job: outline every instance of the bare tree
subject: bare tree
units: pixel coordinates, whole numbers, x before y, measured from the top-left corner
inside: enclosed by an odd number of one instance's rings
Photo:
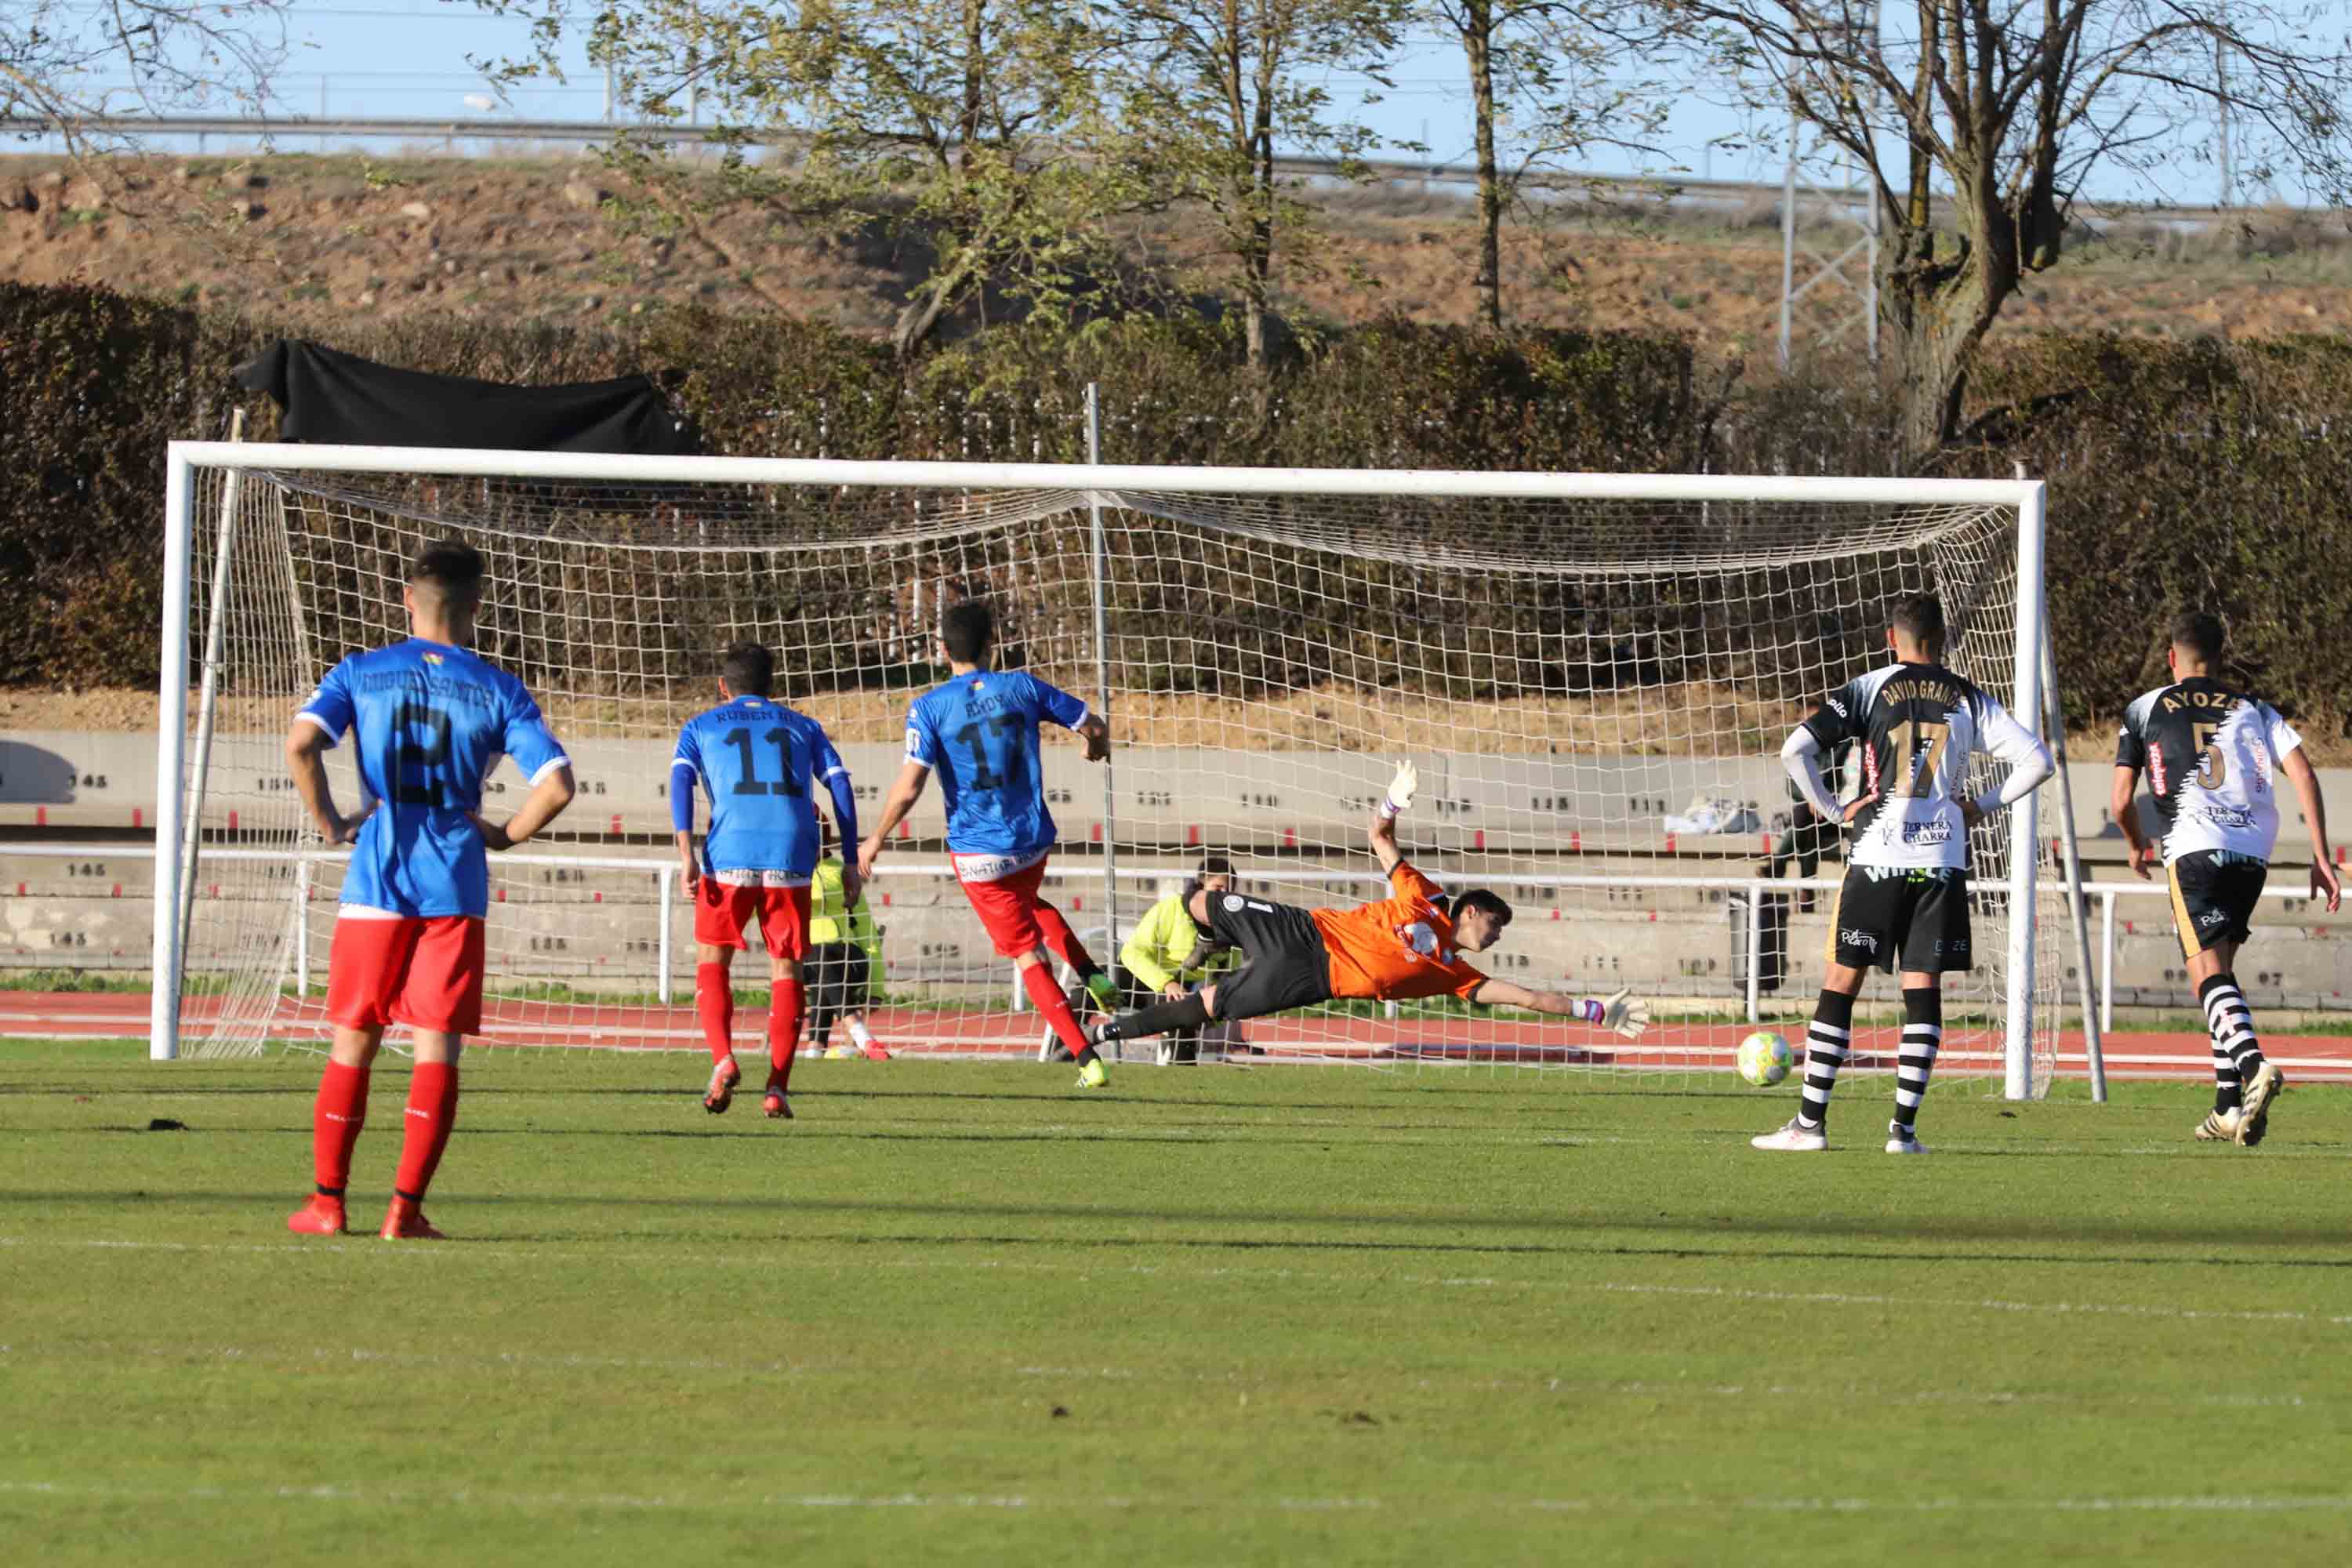
[[[2209,161],[2225,103],[2242,179],[2294,182],[2307,198],[2339,205],[2347,190],[2346,92],[2352,85],[2352,57],[2343,40],[2318,37],[2320,7],[2281,7],[2252,0],[1918,0],[1881,12],[1870,0],[1667,0],[1667,13],[1726,69],[1761,116],[1794,114],[1860,163],[1883,210],[1879,292],[1884,353],[1906,452],[1915,462],[1957,436],[1973,355],[2023,278],[2058,264],[2091,183],[2164,200],[2181,191],[2187,172]]]
[[[110,155],[141,150],[138,134],[100,123],[111,118],[215,110],[227,104],[261,117],[267,110],[271,79],[287,58],[286,0],[110,0],[94,6],[86,0],[15,0],[0,8],[0,121],[24,140],[52,138],[112,196],[121,189],[105,161]]]
[[[1505,214],[1526,198],[1533,176],[1604,146],[1648,151],[1667,108],[1667,88],[1655,77],[1627,80],[1612,69],[1629,57],[1640,61],[1659,41],[1654,28],[1628,33],[1629,19],[1612,15],[1594,0],[1426,0],[1426,16],[1461,42],[1471,92],[1480,248],[1475,281],[1480,320],[1494,329],[1502,326],[1501,228]]]

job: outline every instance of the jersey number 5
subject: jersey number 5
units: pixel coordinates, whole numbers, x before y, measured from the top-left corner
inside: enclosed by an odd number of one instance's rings
[[[2194,781],[2208,790],[2217,790],[2224,784],[2227,774],[2225,757],[2220,747],[2212,742],[2221,724],[2210,721],[2198,721],[2191,724],[2193,749],[2201,755]]]
[[[781,754],[782,781],[772,784],[759,780],[752,734],[748,729],[739,727],[723,732],[722,741],[739,750],[742,776],[732,787],[731,793],[740,795],[781,795],[798,798],[805,794],[803,784],[794,765],[788,731],[781,727],[769,730],[762,738],[773,744]]]
[[[1923,779],[1933,780],[1948,739],[1948,724],[1920,721],[1908,721],[1894,728],[1890,734],[1902,767],[1901,776],[1894,788],[1888,792],[1889,798],[1911,798],[1919,793],[1917,786]],[[1924,755],[1917,750],[1924,744]]]

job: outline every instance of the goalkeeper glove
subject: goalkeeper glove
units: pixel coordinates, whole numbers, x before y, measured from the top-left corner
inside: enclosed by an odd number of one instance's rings
[[[1410,808],[1417,788],[1417,769],[1412,761],[1406,760],[1400,763],[1381,805],[1381,815],[1385,819],[1392,819]]]
[[[1638,1039],[1650,1025],[1649,1006],[1645,999],[1633,998],[1628,989],[1622,989],[1606,998],[1585,998],[1583,1004],[1585,1021],[1603,1028],[1611,1029],[1628,1039]]]

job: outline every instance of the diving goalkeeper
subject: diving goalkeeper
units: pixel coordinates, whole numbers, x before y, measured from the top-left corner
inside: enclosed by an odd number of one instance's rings
[[[1370,827],[1370,842],[1390,880],[1391,898],[1349,910],[1301,910],[1229,892],[1194,891],[1189,910],[1204,934],[1244,950],[1241,970],[1180,1000],[1169,1000],[1104,1022],[1092,1034],[1097,1043],[1137,1038],[1198,1026],[1210,1020],[1237,1021],[1340,998],[1396,1000],[1455,994],[1479,1005],[1510,1006],[1575,1018],[1634,1039],[1648,1026],[1648,1005],[1622,990],[1604,999],[1535,991],[1491,978],[1465,961],[1464,954],[1483,952],[1497,941],[1513,916],[1509,906],[1491,890],[1475,889],[1452,900],[1405,860],[1395,840],[1395,816],[1410,805],[1418,780],[1411,762],[1400,768]]]

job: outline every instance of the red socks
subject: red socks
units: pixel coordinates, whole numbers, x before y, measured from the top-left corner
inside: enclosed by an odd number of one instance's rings
[[[805,1021],[805,991],[803,982],[794,979],[778,979],[773,982],[773,998],[768,1019],[768,1039],[773,1084],[780,1089],[787,1087]]]
[[[1076,973],[1082,976],[1095,973],[1098,968],[1058,910],[1049,903],[1039,900],[1034,907],[1034,914],[1046,946]]]
[[[405,1110],[404,1147],[395,1182],[395,1194],[421,1204],[455,1125],[458,1094],[458,1073],[454,1064],[417,1062],[413,1070],[411,1089]]]
[[[1083,1055],[1089,1047],[1089,1043],[1056,983],[1049,967],[1041,963],[1020,969],[1022,982],[1033,1002],[1063,1043],[1075,1056]]]
[[[724,1062],[731,1053],[731,1029],[734,1011],[729,967],[719,963],[698,963],[696,977],[696,1009],[714,1063]]]
[[[371,1073],[367,1067],[349,1067],[330,1060],[322,1074],[314,1106],[314,1179],[320,1192],[339,1195],[347,1184],[354,1148],[364,1123]]]

